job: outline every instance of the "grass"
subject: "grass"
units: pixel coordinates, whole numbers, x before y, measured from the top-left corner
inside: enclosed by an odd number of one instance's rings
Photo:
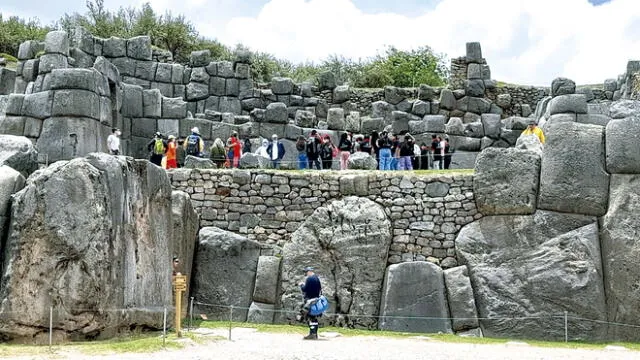
[[[496,344],[503,344],[512,341],[524,342],[532,346],[550,348],[587,349],[600,350],[609,345],[622,346],[628,349],[636,351],[640,351],[640,344],[636,343],[610,342],[593,342],[577,341],[563,342],[534,340],[512,339],[488,338],[464,337],[451,334],[430,334],[410,333],[376,330],[351,329],[347,328],[331,327],[322,327],[320,332],[333,332],[341,334],[343,336],[375,336],[397,338],[413,338],[421,336],[425,336],[432,340],[450,343],[481,344],[489,345]],[[259,332],[269,333],[290,334],[298,334],[302,335],[307,333],[307,327],[303,325],[273,325],[242,323],[231,323],[234,328],[251,328],[255,329]],[[196,326],[204,328],[229,328],[229,322],[217,321],[196,321]]]

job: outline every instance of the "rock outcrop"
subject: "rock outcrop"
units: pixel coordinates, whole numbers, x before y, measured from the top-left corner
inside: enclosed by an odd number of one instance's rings
[[[459,263],[467,265],[474,290],[482,329],[486,336],[560,340],[564,338],[563,314],[566,310],[569,315],[569,338],[599,340],[606,336],[606,326],[601,323],[607,319],[601,261],[601,257],[596,219],[588,216],[538,211],[534,214],[526,216],[495,216],[485,217],[461,229],[456,241]]]
[[[27,137],[8,135],[0,135],[0,165],[6,165],[13,168],[21,173],[25,178],[38,169],[38,156],[32,142]]]
[[[291,241],[284,246],[281,280],[282,293],[280,303],[285,311],[296,311],[302,298],[297,284],[303,279],[302,269],[306,266],[314,266],[322,282],[323,293],[329,300],[332,308],[338,317],[329,321],[337,324],[371,328],[375,328],[377,324],[375,317],[378,313],[387,257],[392,236],[390,222],[381,206],[365,198],[348,197],[319,208],[309,217],[292,236]],[[278,314],[278,321],[292,321],[292,314]]]
[[[94,337],[134,328],[162,328],[163,308],[171,306],[171,261],[169,240],[172,236],[171,217],[171,185],[163,170],[146,161],[100,154],[92,154],[87,157],[56,163],[30,177],[25,188],[15,195],[2,275],[0,316],[5,320],[0,324],[0,333],[7,338],[37,339],[48,329],[50,305],[55,309],[53,323],[54,332],[63,336]]]
[[[200,230],[193,274],[193,295],[196,300],[195,313],[206,314],[210,320],[229,320],[230,306],[240,308],[233,311],[233,320],[243,322],[247,320],[247,310],[251,304],[257,267],[261,246],[256,242],[248,240],[246,237],[214,227],[205,227]]]
[[[437,265],[427,262],[408,262],[389,266],[386,273],[382,294],[380,314],[379,329],[405,332],[434,333],[442,332],[447,333],[452,332],[443,273],[442,269]]]
[[[176,270],[187,277],[187,291],[184,292],[183,304],[188,304],[190,289],[190,283],[192,272],[195,248],[199,229],[199,218],[193,207],[188,194],[181,191],[173,191],[171,196],[172,200],[172,207],[173,235],[171,238],[171,244],[170,249],[172,257],[177,257],[180,263]],[[183,312],[185,315],[188,307],[184,305]]]

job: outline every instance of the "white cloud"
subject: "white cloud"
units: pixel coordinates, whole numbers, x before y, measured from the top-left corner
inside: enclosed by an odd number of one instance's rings
[[[390,12],[369,14],[360,10],[349,0],[272,0],[263,7],[255,17],[236,17],[228,21],[222,33],[207,33],[219,29],[219,24],[207,26],[198,25],[201,32],[218,38],[228,44],[242,43],[254,49],[270,52],[293,61],[320,60],[331,54],[339,54],[354,58],[371,56],[388,44],[404,49],[426,45],[451,57],[463,56],[467,41],[481,41],[484,54],[491,66],[493,78],[510,82],[535,85],[548,85],[555,76],[567,76],[581,83],[599,83],[624,71],[628,59],[640,56],[640,39],[634,31],[640,27],[640,8],[635,0],[614,0],[610,3],[596,7],[589,4],[587,0],[443,0],[433,9],[412,18]]]

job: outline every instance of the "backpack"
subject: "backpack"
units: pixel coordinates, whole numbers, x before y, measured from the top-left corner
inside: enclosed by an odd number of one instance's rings
[[[198,155],[199,153],[199,137],[195,135],[191,134],[187,139],[187,146],[186,151],[187,155]]]
[[[307,144],[306,149],[308,154],[310,155],[314,155],[318,154],[318,146],[317,139],[313,137],[311,137],[307,140]]]
[[[154,145],[153,149],[153,153],[156,155],[160,155],[164,154],[165,150],[165,148],[164,143],[162,139],[156,139]]]
[[[324,295],[322,295],[310,306],[309,311],[309,315],[314,316],[318,316],[323,314],[329,308],[329,304],[328,301]]]

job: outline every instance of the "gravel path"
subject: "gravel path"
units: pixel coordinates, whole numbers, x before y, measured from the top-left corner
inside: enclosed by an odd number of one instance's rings
[[[172,351],[165,351],[152,354],[122,354],[95,356],[73,353],[60,353],[50,356],[32,356],[11,358],[18,360],[62,359],[79,360],[140,360],[144,359],[165,360],[198,360],[203,359],[248,360],[252,359],[279,360],[324,360],[343,359],[364,360],[385,359],[442,359],[446,360],[461,359],[537,359],[600,359],[615,360],[640,358],[640,352],[625,350],[582,350],[555,348],[542,348],[515,343],[511,344],[489,345],[450,343],[441,342],[422,337],[400,338],[365,336],[334,337],[330,333],[316,341],[303,341],[300,335],[292,334],[259,333],[252,329],[233,328],[233,341],[217,340],[205,345],[189,345],[184,349]],[[221,329],[202,330],[209,335],[226,336],[228,331]]]

